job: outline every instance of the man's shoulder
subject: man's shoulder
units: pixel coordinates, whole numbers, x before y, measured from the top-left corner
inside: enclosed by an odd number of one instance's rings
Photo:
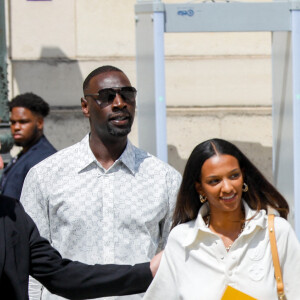
[[[77,158],[82,154],[80,150],[81,146],[82,148],[81,142],[72,145],[56,152],[50,156],[49,156],[40,162],[36,165],[34,167],[35,170],[41,170],[46,169],[46,167],[50,166],[68,164],[68,161],[71,160],[73,165],[76,164]]]
[[[48,152],[52,154],[58,151],[55,148],[49,141],[45,136],[43,136],[40,141],[40,143],[38,143],[36,148],[37,148],[38,151],[44,151]]]
[[[141,149],[134,146],[132,147],[134,147],[136,162],[139,162],[148,168],[149,167],[153,168],[160,169],[163,171],[178,175],[179,176],[181,176],[179,172],[173,167],[169,164],[161,160],[155,156]]]
[[[46,158],[57,152],[57,151],[53,146],[46,138],[47,137],[42,137],[41,140],[28,151],[28,156],[27,154],[26,159],[30,164],[30,162],[34,165]]]
[[[21,175],[22,173],[25,178],[25,176],[30,169],[36,165],[56,152],[56,150],[48,141],[43,138],[39,142],[32,147],[18,159],[14,167],[10,171],[9,169],[9,174],[11,174],[11,176],[15,176],[16,173],[19,177],[18,180],[21,180]],[[22,181],[22,183],[24,179],[23,177]]]
[[[176,171],[177,170],[167,163],[163,161],[157,157],[146,151],[133,145],[132,146],[134,150],[135,156],[136,161],[140,161],[139,160],[148,164],[154,164],[161,167],[167,169]]]

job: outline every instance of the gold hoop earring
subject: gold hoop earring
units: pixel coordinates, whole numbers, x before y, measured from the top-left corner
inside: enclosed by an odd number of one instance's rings
[[[200,201],[202,204],[206,202],[207,201],[207,197],[206,196],[202,196],[200,193],[199,196]]]
[[[248,186],[244,181],[242,191],[245,192],[249,191],[248,190]]]

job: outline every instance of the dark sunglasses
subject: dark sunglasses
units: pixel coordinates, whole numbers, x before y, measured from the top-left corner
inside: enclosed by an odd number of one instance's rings
[[[112,104],[116,96],[116,94],[119,94],[123,99],[126,103],[131,104],[135,103],[135,101],[137,90],[133,87],[130,86],[126,87],[120,87],[122,88],[115,87],[102,89],[97,92],[99,93],[93,94],[88,94],[83,96],[97,96],[96,99],[94,98],[99,105],[107,105]]]

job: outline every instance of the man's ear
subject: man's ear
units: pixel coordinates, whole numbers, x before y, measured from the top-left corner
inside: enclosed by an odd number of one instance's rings
[[[39,116],[37,120],[37,126],[38,130],[42,131],[43,130],[44,122],[44,118],[40,116]]]
[[[81,105],[82,111],[85,117],[89,118],[90,114],[89,115],[89,110],[88,103],[86,99],[82,97],[81,100]]]

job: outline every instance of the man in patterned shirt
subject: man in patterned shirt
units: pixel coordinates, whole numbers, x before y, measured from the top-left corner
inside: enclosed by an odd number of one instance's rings
[[[53,246],[57,248],[64,257],[91,264],[98,263],[133,264],[150,260],[165,244],[169,233],[172,215],[181,178],[180,174],[175,169],[146,152],[133,146],[127,138],[134,120],[136,91],[125,74],[117,68],[110,66],[103,66],[90,73],[83,83],[84,98],[80,99],[83,113],[90,121],[90,133],[80,142],[57,153],[31,169],[25,181],[21,197],[21,201],[39,228],[41,235],[50,240]],[[44,290],[42,299],[60,299]],[[132,295],[121,299],[140,299],[142,295]],[[29,294],[34,295],[32,288]]]

